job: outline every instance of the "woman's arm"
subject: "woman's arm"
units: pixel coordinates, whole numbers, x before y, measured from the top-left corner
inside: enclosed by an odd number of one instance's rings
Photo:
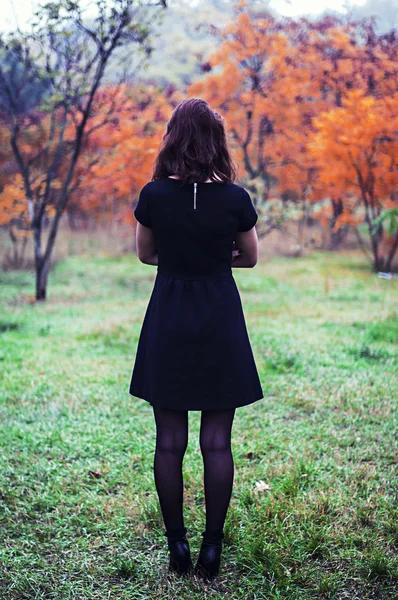
[[[251,230],[241,232],[237,231],[235,235],[233,256],[237,249],[241,250],[241,254],[233,257],[232,260],[232,267],[254,267],[258,260],[258,239],[255,225]]]
[[[248,231],[242,232],[236,232],[234,242],[235,246],[232,257],[231,267],[245,267],[249,268],[254,267],[258,260],[258,240],[255,226]],[[156,266],[158,265],[158,257],[155,237],[151,228],[146,227],[137,221],[136,238],[136,242],[137,254],[140,261],[145,264]],[[241,255],[235,255],[239,249],[241,251]]]
[[[147,227],[143,225],[137,221],[136,236],[136,242],[137,254],[140,261],[145,264],[157,266],[158,264],[158,257],[155,237],[152,229]]]

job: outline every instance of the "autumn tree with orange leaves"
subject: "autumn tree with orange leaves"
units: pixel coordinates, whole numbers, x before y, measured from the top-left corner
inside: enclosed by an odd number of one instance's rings
[[[169,120],[174,107],[184,98],[183,94],[172,85],[162,88],[151,86],[130,86],[124,85],[118,89],[119,104],[112,110],[113,117],[111,121],[98,128],[91,136],[83,154],[79,168],[82,172],[78,191],[71,199],[68,210],[81,214],[86,214],[95,219],[99,215],[107,214],[109,222],[115,220],[132,226],[135,220],[131,204],[131,198],[138,195],[139,191],[151,176],[155,156],[164,133],[165,123]],[[112,87],[108,86],[101,90],[101,103],[105,107],[112,102]],[[90,126],[95,127],[101,120],[102,112],[98,110],[97,115],[91,119]],[[86,164],[95,155],[96,163],[86,170]]]
[[[245,1],[237,4],[235,21],[220,29],[212,28],[219,44],[202,68],[205,77],[189,86],[189,94],[202,97],[224,114],[246,175],[246,185],[251,190],[258,210],[267,217],[266,232],[281,224],[290,213],[285,211],[289,203],[301,206],[303,215],[310,209],[329,225],[334,242],[339,241],[338,234],[357,224],[346,219],[349,192],[336,178],[336,187],[341,193],[330,194],[330,186],[325,188],[324,172],[329,169],[332,157],[325,153],[322,159],[310,150],[316,131],[315,120],[319,115],[341,107],[343,100],[353,88],[369,96],[389,96],[396,86],[398,65],[397,38],[391,35],[376,36],[370,21],[352,22],[328,16],[314,22],[303,19],[276,19],[266,12],[254,15],[247,10]],[[279,203],[279,218],[271,217],[275,212],[275,197]],[[390,206],[385,196],[381,201],[383,210]],[[365,143],[365,139],[357,137],[356,144]],[[396,248],[393,241],[390,250],[393,256]],[[338,169],[333,172],[338,179]],[[259,234],[263,232],[260,221]],[[385,181],[390,180],[387,173]]]
[[[350,224],[356,233],[361,247],[368,253],[367,247],[358,227],[365,221],[371,245],[370,257],[375,270],[389,271],[398,245],[398,229],[391,235],[386,231],[380,218],[385,210],[397,207],[398,164],[398,91],[393,96],[379,99],[366,95],[360,90],[352,90],[342,101],[342,106],[322,114],[314,120],[317,131],[310,146],[312,154],[322,167],[319,173],[319,179],[331,196],[344,197],[343,210],[335,224],[336,229],[343,224]]]

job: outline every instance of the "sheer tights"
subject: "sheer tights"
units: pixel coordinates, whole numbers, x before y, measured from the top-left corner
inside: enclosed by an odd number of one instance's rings
[[[153,407],[156,426],[156,445],[154,459],[154,477],[168,540],[179,539],[185,532],[183,513],[183,485],[182,464],[188,441],[188,411]],[[204,483],[206,514],[206,524],[205,539],[218,539],[222,534],[225,520],[232,492],[234,475],[234,465],[231,447],[231,433],[235,409],[227,410],[201,411],[200,444],[204,467]]]

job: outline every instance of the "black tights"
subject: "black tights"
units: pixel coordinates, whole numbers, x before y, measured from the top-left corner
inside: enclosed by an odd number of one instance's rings
[[[183,485],[182,464],[188,441],[188,411],[153,407],[156,426],[156,446],[154,460],[154,478],[167,535],[169,541],[180,538],[185,531],[183,513]],[[234,475],[234,465],[231,447],[231,433],[235,409],[227,410],[201,411],[200,444],[204,466],[204,483],[206,514],[206,529],[205,536],[209,539],[213,536],[217,539],[222,533],[232,492]]]

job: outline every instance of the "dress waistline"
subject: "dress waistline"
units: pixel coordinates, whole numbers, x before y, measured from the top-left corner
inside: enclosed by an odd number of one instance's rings
[[[162,267],[157,266],[157,273],[161,275],[164,274],[178,279],[189,280],[208,280],[208,279],[212,280],[217,279],[228,276],[232,276],[233,272],[232,273],[232,268],[225,268],[216,272],[203,275],[186,275],[174,273],[167,270]]]

